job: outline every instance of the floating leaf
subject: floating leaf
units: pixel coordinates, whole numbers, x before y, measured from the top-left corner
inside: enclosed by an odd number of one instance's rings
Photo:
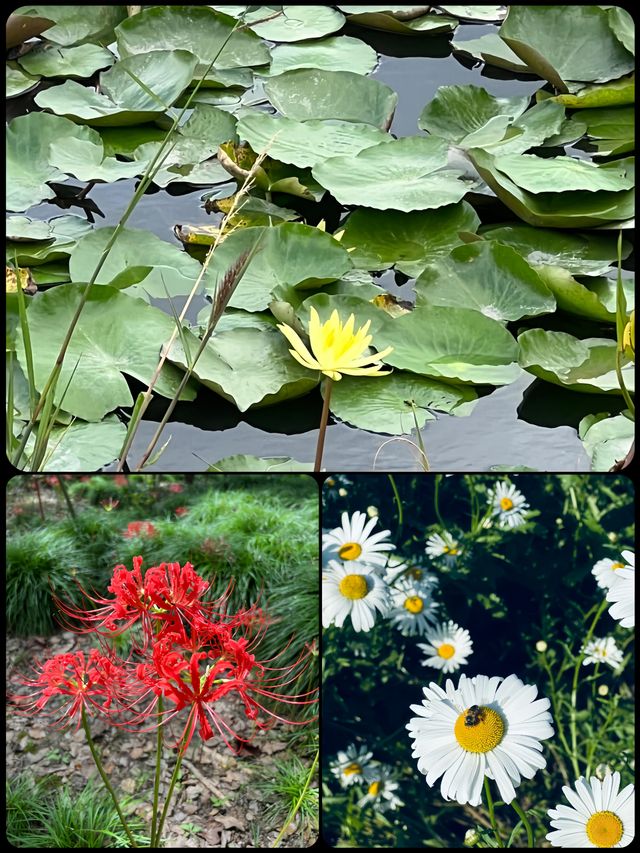
[[[93,229],[90,223],[84,218],[72,215],[63,215],[44,222],[30,220],[26,217],[10,217],[12,237],[7,234],[6,255],[9,260],[17,259],[18,264],[36,266],[49,262],[67,258],[76,246],[79,239]],[[46,226],[49,236],[35,243],[34,233],[43,233],[39,226]],[[18,229],[16,221],[21,219],[28,220],[23,229]]]
[[[624,8],[617,6],[612,6],[607,8],[608,21],[610,26],[616,37],[631,55],[635,55],[635,31],[633,18]]]
[[[293,70],[313,68],[330,71],[347,71],[363,75],[368,74],[374,70],[378,60],[376,51],[363,41],[347,36],[338,36],[320,40],[304,41],[297,44],[280,44],[271,50],[271,64],[269,69],[260,69],[258,73],[262,76],[273,77]]]
[[[127,18],[127,6],[55,5],[35,6],[24,6],[14,10],[12,14],[50,20],[53,25],[46,29],[46,39],[59,45],[68,46],[88,42],[95,42],[106,46],[113,41],[114,29],[119,23]]]
[[[574,93],[552,96],[543,90],[539,90],[536,94],[537,99],[547,98],[561,103],[570,108],[590,108],[626,105],[632,105],[635,101],[635,76],[631,75],[605,84],[584,86]]]
[[[609,416],[609,412],[593,415],[588,415],[580,421],[578,433],[584,447],[592,462],[592,471],[609,471],[617,461],[625,459],[633,443],[635,435],[635,425],[633,420],[623,415]]]
[[[542,158],[532,154],[510,155],[500,156],[496,164],[498,170],[504,174],[519,187],[531,193],[555,193],[582,190],[593,192],[600,190],[616,192],[630,189],[635,185],[624,164],[609,164],[606,169],[587,161],[569,157]]]
[[[144,171],[144,165],[137,162],[122,162],[113,157],[106,157],[102,143],[96,144],[88,140],[70,138],[63,141],[52,143],[50,147],[49,158],[51,164],[67,174],[73,176],[82,181],[96,181],[111,182],[126,178],[132,178]]]
[[[226,457],[211,464],[207,470],[211,472],[248,472],[253,473],[263,471],[274,472],[293,471],[313,471],[314,467],[313,463],[301,463],[289,457],[258,457],[250,455],[243,454]]]
[[[21,96],[34,89],[39,83],[41,78],[27,73],[14,62],[6,62],[6,69],[5,82],[6,98],[8,99]]]
[[[49,439],[46,460],[42,470],[58,472],[80,472],[95,471],[110,463],[119,456],[127,432],[125,424],[113,415],[109,415],[102,421],[95,423],[89,423],[82,421],[75,421],[68,426],[54,428]]]
[[[487,5],[473,6],[461,6],[454,5],[450,6],[438,6],[439,9],[450,15],[466,21],[481,22],[498,22],[504,19],[506,12],[504,6],[491,6]]]
[[[583,109],[578,115],[580,121],[586,124],[586,132],[591,139],[597,140],[595,144],[599,155],[608,156],[625,153],[635,150],[635,112],[633,106],[590,109]]]
[[[31,219],[25,216],[11,216],[6,218],[6,236],[8,240],[13,240],[17,242],[34,242],[47,241],[51,239],[51,233],[49,225],[46,221]]]
[[[456,53],[466,54],[485,63],[519,73],[532,73],[527,64],[514,53],[500,37],[499,33],[488,33],[478,38],[459,41],[454,38],[451,42],[452,50]]]
[[[121,155],[130,158],[137,147],[147,142],[162,141],[166,135],[166,131],[154,125],[149,124],[129,127],[100,127],[99,132],[103,142],[105,156]]]
[[[615,322],[616,316],[616,283],[611,279],[604,277],[593,277],[583,283],[579,282],[565,269],[550,265],[537,268],[541,279],[554,294],[558,305],[558,309],[574,314],[598,321]],[[633,281],[625,280],[625,292],[631,299],[631,305],[627,308],[632,309],[634,292]]]
[[[165,158],[162,167],[155,172],[153,181],[157,186],[165,187],[172,183],[187,183],[199,185],[218,184],[229,182],[229,174],[217,159],[212,157],[209,151],[209,146],[203,148],[203,144],[198,140],[179,138]],[[132,153],[139,171],[143,171],[156,155],[162,143],[158,142],[149,142],[141,145]]]
[[[288,6],[281,6],[282,12],[261,23],[253,23],[250,15],[245,19],[253,31],[262,38],[276,42],[298,42],[305,39],[320,38],[341,29],[345,22],[345,16],[331,7],[320,5],[298,5]],[[261,9],[258,13],[263,20],[270,10]]]
[[[86,78],[92,76],[96,71],[107,68],[114,64],[116,60],[113,54],[107,49],[95,44],[84,44],[76,47],[64,48],[53,45],[47,45],[39,49],[33,50],[18,59],[23,69],[30,74],[39,75],[43,77],[57,77]]]
[[[430,13],[431,7],[410,7],[406,6],[396,7],[379,6],[338,6],[347,15],[349,23],[395,33],[419,36],[427,33],[433,35],[452,32],[458,25],[458,19],[444,15]]]

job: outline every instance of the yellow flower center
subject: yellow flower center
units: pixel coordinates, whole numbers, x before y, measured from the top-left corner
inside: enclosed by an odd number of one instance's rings
[[[423,609],[424,605],[422,597],[417,596],[411,596],[406,599],[404,603],[404,607],[412,614],[416,614],[420,613]]]
[[[381,783],[379,781],[375,781],[368,787],[368,794],[373,796],[377,796],[379,792]]]
[[[624,568],[625,564],[621,562],[615,562],[611,565],[612,570],[617,570],[623,568]]]
[[[591,815],[586,825],[586,832],[589,839],[596,847],[613,847],[621,840],[623,833],[623,825],[618,816],[609,811],[600,811]]]
[[[504,721],[498,712],[485,706],[473,706],[461,713],[456,722],[454,728],[454,734],[460,746],[468,752],[479,753],[485,753],[491,751],[502,741],[505,731]]]
[[[362,548],[360,544],[356,542],[349,542],[342,545],[338,551],[338,555],[341,559],[346,561],[351,560],[355,560],[362,554]]]
[[[362,575],[351,574],[344,577],[339,584],[339,590],[342,595],[347,598],[353,600],[364,598],[368,592],[368,587],[366,577]]]
[[[355,774],[362,774],[362,769],[361,765],[356,762],[353,762],[347,766],[343,771],[343,775],[349,776]]]
[[[505,496],[505,497],[501,498],[500,502],[500,506],[503,511],[508,511],[514,506],[513,502],[510,498]]]
[[[455,654],[455,649],[452,645],[447,643],[443,643],[438,649],[438,655],[444,659],[450,659]]]

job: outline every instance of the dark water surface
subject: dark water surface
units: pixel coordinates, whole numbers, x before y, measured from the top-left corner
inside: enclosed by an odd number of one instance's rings
[[[582,414],[593,410],[592,401],[577,398],[585,396],[557,390],[528,376],[479,400],[471,415],[464,418],[442,416],[424,426],[422,433],[432,470],[484,471],[493,466],[525,467],[555,471],[587,471],[591,465],[574,428]],[[194,402],[179,405],[159,444],[172,440],[150,471],[195,471],[229,455],[289,456],[301,462],[313,461],[321,403],[320,393],[270,409],[257,410],[241,416],[233,407],[203,388]],[[450,54],[447,38],[411,38],[348,26],[344,32],[368,42],[381,54],[379,66],[372,76],[396,90],[400,99],[390,131],[399,137],[418,133],[417,119],[425,104],[433,98],[439,86],[473,83],[498,96],[531,94],[543,85],[538,78],[517,78],[498,69],[466,66]],[[376,470],[419,470],[416,451],[406,439],[392,439],[337,423],[328,428],[323,466],[328,470],[355,471]],[[201,200],[203,189],[176,195],[164,190],[145,195],[128,222],[129,227],[146,228],[167,241],[178,243],[172,232],[175,224],[215,224],[215,218],[204,213]],[[113,184],[95,185],[90,194],[105,215],[97,225],[114,225],[130,200],[134,184],[129,180]],[[158,399],[147,412],[148,419],[140,426],[129,461],[136,464],[155,430],[166,402]],[[525,390],[534,399],[537,425],[518,418]],[[465,25],[457,29],[456,39],[474,38],[494,29],[490,26]],[[397,286],[391,271],[376,280],[407,299],[412,284]],[[57,213],[48,203],[28,210],[30,216],[49,218]],[[193,319],[205,300],[199,299],[189,317]],[[570,416],[568,406],[577,407]]]

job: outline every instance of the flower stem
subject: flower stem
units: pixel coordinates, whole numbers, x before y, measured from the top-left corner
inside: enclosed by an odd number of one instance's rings
[[[167,796],[163,809],[159,824],[157,829],[155,842],[156,846],[161,846],[162,834],[170,803],[177,780],[180,767],[186,748],[183,742],[179,748],[178,756],[171,779]],[[185,731],[189,731],[192,721],[190,715]],[[195,710],[195,706],[191,713],[193,714]]]
[[[484,782],[484,786],[487,803],[491,825],[499,848],[503,848],[504,844],[499,834],[495,817],[493,801],[490,790],[488,778],[485,775]]]
[[[93,758],[104,784],[111,796],[115,807],[123,827],[133,848],[137,848],[138,846],[131,832],[121,809],[115,792],[104,770],[90,733],[89,726],[87,721],[85,708],[83,706],[81,719],[86,738]]]
[[[157,730],[156,761],[153,802],[151,837],[150,847],[156,846],[157,841],[156,834],[159,791],[161,772],[161,761],[162,753],[163,731],[162,722],[159,723]],[[162,693],[158,700],[158,709],[161,714],[162,711]]]
[[[527,848],[534,848],[534,839],[532,829],[530,824],[523,809],[521,808],[516,799],[514,799],[511,804],[514,809],[522,821],[527,833]]]
[[[333,385],[333,380],[328,377],[325,381],[325,387],[324,400],[319,430],[314,467],[314,472],[319,472],[321,468],[324,445],[326,429],[328,421],[330,397]]]

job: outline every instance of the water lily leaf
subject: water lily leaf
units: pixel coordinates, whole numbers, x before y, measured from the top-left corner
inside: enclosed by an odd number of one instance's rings
[[[25,216],[10,216],[6,218],[6,236],[8,240],[13,240],[17,242],[34,242],[47,241],[51,239],[51,235],[49,225],[46,221],[31,219]]]
[[[406,212],[436,208],[460,201],[467,191],[467,186],[460,171],[442,168],[447,165],[447,143],[439,138],[405,137],[388,143],[376,145],[352,156],[334,157],[313,167],[312,174],[341,204],[365,206],[383,210],[392,209]]]
[[[27,93],[37,86],[41,78],[26,72],[14,62],[6,62],[5,86],[7,99],[17,97]]]
[[[42,470],[58,472],[74,472],[95,471],[110,463],[119,456],[126,434],[126,426],[114,415],[110,415],[95,424],[77,420],[67,426],[54,428],[51,433],[46,460]]]
[[[602,190],[614,192],[631,189],[634,185],[633,178],[628,175],[624,164],[612,169],[613,163],[604,169],[590,162],[570,157],[542,158],[532,154],[512,155],[500,156],[496,164],[498,170],[504,174],[519,187],[531,193],[554,193],[579,190],[595,191]]]
[[[527,109],[529,102],[529,96],[514,96],[502,98],[495,97],[482,88],[474,85],[453,85],[439,87],[435,96],[423,109],[418,120],[418,126],[429,133],[446,139],[463,147],[482,147],[486,141],[495,141],[502,138],[507,126]],[[478,136],[478,131],[484,129],[493,119],[492,130],[484,140]],[[499,124],[494,121],[498,118],[503,118]]]
[[[533,73],[528,65],[514,53],[500,37],[499,33],[488,33],[478,38],[459,41],[454,38],[451,43],[453,53],[463,53],[491,65],[519,73]]]
[[[161,49],[189,51],[199,59],[199,65],[195,77],[199,77],[214,60],[216,69],[226,69],[265,65],[270,61],[269,48],[252,31],[240,30],[231,34],[235,23],[233,19],[208,7],[188,6],[157,6],[145,8],[142,12],[123,21],[116,29],[118,51],[122,57]]]
[[[576,391],[588,393],[620,393],[615,367],[616,341],[604,338],[589,338],[581,340],[567,333],[540,329],[529,329],[518,336],[518,360],[521,366],[534,375],[549,382],[567,387]],[[632,392],[634,384],[634,373],[633,364],[628,364],[622,368],[623,377],[627,388]]]
[[[635,31],[633,18],[624,8],[617,6],[612,6],[607,9],[608,21],[613,33],[630,54],[635,55]]]
[[[435,415],[429,409],[456,414],[469,414],[472,402],[478,398],[472,388],[451,385],[411,373],[395,371],[386,377],[345,377],[333,385],[330,406],[332,413],[340,419],[356,427],[374,432],[396,435],[409,434],[414,430],[417,422],[418,428],[422,428],[427,421],[435,419]]]
[[[588,85],[581,88],[577,92],[552,96],[540,89],[536,94],[537,99],[549,98],[574,109],[579,108],[592,108],[635,104],[635,75],[632,74],[621,78],[612,82],[600,85]]]
[[[635,435],[635,426],[634,421],[623,415],[609,416],[609,412],[593,415],[588,415],[580,421],[578,433],[586,452],[591,460],[593,471],[609,471],[616,462],[626,457],[632,445]]]
[[[252,407],[268,406],[306,394],[319,383],[320,374],[302,367],[290,354],[288,342],[276,328],[259,329],[238,327],[227,331],[215,332],[194,367],[193,374],[202,384],[236,405],[242,413]],[[169,351],[168,359],[186,369],[200,342],[193,334],[187,333],[182,340],[177,339]],[[184,342],[190,351],[185,355]]]
[[[345,22],[345,16],[331,7],[319,5],[298,5],[288,6],[284,5],[281,13],[261,23],[253,24],[250,15],[245,19],[253,31],[262,38],[276,42],[298,42],[305,39],[319,38],[328,35],[341,29]],[[261,9],[259,13],[261,18],[266,18],[265,9]]]
[[[301,463],[289,457],[259,457],[243,454],[223,458],[209,465],[208,472],[248,472],[253,473],[261,471],[275,472],[292,471],[313,471],[314,467],[313,463]]]
[[[205,289],[209,296],[213,294],[227,271],[245,251],[251,250],[259,238],[259,247],[232,296],[229,302],[229,306],[250,311],[260,311],[266,309],[271,301],[274,289],[278,287],[301,288],[320,287],[324,284],[338,279],[352,267],[348,253],[332,236],[305,224],[287,222],[276,226],[241,229],[228,235],[215,252],[205,278]]]
[[[561,267],[573,274],[598,276],[606,272],[617,258],[617,238],[593,233],[560,232],[547,229],[533,228],[523,224],[512,224],[501,226],[492,226],[481,229],[482,236],[511,246],[533,266],[549,265]],[[631,251],[631,244],[627,241],[622,242],[622,259],[627,258]]]
[[[70,277],[68,269],[68,262],[60,261],[54,261],[31,269],[31,276],[36,285],[40,288],[47,285],[66,283],[70,281]]]
[[[43,5],[41,6],[24,6],[14,10],[13,14],[49,20],[54,25],[46,29],[46,37],[48,41],[65,46],[69,46],[89,42],[107,45],[113,41],[114,29],[119,23],[127,18],[127,6]]]
[[[425,306],[384,324],[377,333],[375,343],[378,348],[393,346],[395,350],[383,359],[388,364],[422,375],[445,379],[458,383],[503,385],[512,382],[522,374],[517,364],[517,342],[501,323],[471,309]]]
[[[236,118],[225,111],[214,106],[202,104],[197,104],[187,122],[180,127],[178,133],[183,137],[208,143],[211,148],[211,154],[215,152],[219,144],[229,141],[238,141],[238,136],[236,130]]]
[[[482,147],[494,154],[500,156],[507,154],[521,154],[532,148],[544,145],[556,146],[579,139],[587,127],[580,121],[572,123],[565,119],[565,111],[562,105],[552,101],[543,101],[529,109],[509,126],[503,139],[490,141]]]
[[[200,263],[177,246],[166,242],[150,232],[140,229],[124,228],[119,235],[96,279],[97,284],[106,285],[118,280],[119,287],[131,287],[127,295],[159,297],[186,295],[190,292],[201,270]],[[69,269],[72,281],[79,282],[89,281],[97,261],[115,229],[111,226],[93,230],[79,241],[71,256]],[[138,272],[130,279],[122,278],[123,271],[132,269]]]
[[[507,10],[502,6],[486,6],[482,5],[478,6],[457,6],[437,6],[444,12],[455,17],[466,21],[483,22],[498,22],[504,19]]]
[[[377,53],[373,48],[359,39],[346,36],[338,36],[319,40],[303,41],[296,44],[280,44],[271,50],[271,66],[267,69],[260,69],[258,73],[262,76],[274,77],[292,70],[313,68],[330,71],[347,71],[363,75],[368,74],[374,70],[378,61]]]
[[[100,75],[101,94],[72,80],[40,92],[35,99],[39,106],[58,115],[68,116],[78,121],[97,126],[106,125],[129,125],[152,120],[161,116],[174,102],[190,82],[196,63],[195,57],[186,51],[154,51],[120,60],[108,71]]]
[[[356,154],[363,149],[384,142],[391,142],[392,138],[389,134],[371,125],[331,120],[313,120],[302,122],[254,111],[250,111],[242,115],[238,125],[238,133],[249,142],[254,151],[268,150],[271,157],[285,163],[290,163],[300,167],[311,167],[333,156]]]
[[[315,201],[320,200],[326,191],[313,178],[310,169],[303,169],[266,157],[254,171],[255,185],[264,192],[281,192]],[[257,159],[257,155],[247,144],[237,145],[225,143],[219,147],[217,156],[224,168],[242,185],[246,181]]]
[[[110,287],[92,287],[70,342],[57,386],[55,402],[59,403],[65,389],[63,410],[88,421],[100,421],[108,413],[120,406],[132,406],[133,400],[123,373],[145,383],[149,382],[158,364],[161,342],[169,338],[174,328],[174,320],[162,311]],[[35,386],[41,392],[52,369],[81,296],[81,287],[75,283],[52,288],[35,296],[29,307],[29,327],[33,350]],[[171,365],[164,365],[154,391],[170,398],[177,390],[183,373]],[[17,351],[22,369],[27,370],[22,336],[19,330],[17,337]],[[195,393],[192,387],[185,389],[184,399],[194,399]]]
[[[99,131],[103,143],[105,156],[123,155],[130,158],[137,147],[147,142],[162,141],[166,135],[166,131],[151,124],[126,127],[101,127]]]
[[[49,160],[52,165],[69,175],[73,176],[82,181],[96,181],[111,182],[126,178],[132,178],[144,171],[144,165],[137,162],[122,162],[113,157],[106,157],[102,143],[96,144],[88,140],[78,139],[66,139],[62,142],[53,142],[50,147]]]
[[[616,282],[604,276],[594,277],[582,283],[576,280],[568,270],[549,265],[537,268],[539,276],[556,298],[558,309],[597,321],[616,322]],[[632,304],[627,306],[628,311],[633,309],[634,288],[633,280],[623,280],[624,294],[630,298]]]
[[[635,147],[635,112],[632,106],[619,107],[584,109],[579,113],[579,121],[586,123],[586,132],[590,138],[596,140],[595,144],[598,150],[598,155],[607,156],[633,151]]]
[[[397,102],[398,96],[391,88],[380,82],[349,71],[329,71],[317,69],[300,69],[269,78],[264,85],[264,89],[274,107],[285,117],[301,121],[312,119],[333,119],[370,124],[387,131],[391,123]]]
[[[37,112],[13,118],[7,129],[6,136],[6,149],[7,171],[11,178],[7,185],[6,208],[12,211],[24,210],[44,200],[55,197],[55,191],[46,184],[50,181],[65,180],[65,174],[49,162],[49,150],[52,142],[64,143],[65,140],[76,138],[96,142],[100,142],[96,132],[86,128],[82,128],[66,119]]]
[[[390,32],[394,32],[409,35],[436,34],[452,32],[458,25],[458,19],[444,15],[428,13],[431,7],[413,7],[409,6],[389,7],[379,6],[338,6],[347,15],[349,23]]]
[[[540,76],[547,80],[562,91],[566,92],[565,81],[604,82],[615,79],[634,70],[634,59],[618,40],[610,28],[607,11],[597,6],[574,6],[510,6],[507,16],[499,31],[500,36],[515,53],[519,56]],[[568,44],[568,32],[572,36]]]
[[[494,241],[479,241],[454,248],[449,256],[441,258],[427,266],[416,281],[416,307],[433,305],[472,308],[491,318],[501,321],[511,321],[553,312],[556,306],[555,298],[536,272],[513,248]]]
[[[418,276],[426,265],[436,259],[449,254],[450,250],[463,242],[458,236],[459,232],[475,232],[481,222],[474,210],[467,202],[460,202],[434,211],[418,211],[410,213],[357,209],[347,218],[341,243],[348,249],[354,249],[348,253],[356,267],[369,270],[383,270],[395,264],[396,268],[410,277]]]
[[[153,182],[160,187],[165,187],[171,183],[187,183],[201,185],[225,183],[229,181],[229,174],[217,159],[213,158],[208,153],[210,145],[203,146],[201,140],[179,139],[167,154],[160,169],[155,172]],[[140,145],[133,153],[135,164],[141,173],[155,156],[162,143],[158,142],[150,142]]]
[[[18,59],[22,68],[30,74],[39,75],[43,77],[57,77],[86,78],[91,76],[97,71],[109,67],[115,63],[116,59],[110,51],[96,44],[84,44],[76,47],[64,48],[53,45],[47,45],[39,49],[31,51]]]
[[[52,219],[47,222],[26,219],[28,217],[10,217],[11,226],[7,227],[13,234],[7,234],[6,253],[7,259],[13,262],[15,258],[20,265],[36,266],[68,257],[81,237],[93,230],[91,225],[85,218],[72,215],[64,215]],[[40,226],[46,226],[48,233],[47,241],[35,241],[34,233],[43,233]],[[28,221],[22,228],[16,223],[23,219]]]

